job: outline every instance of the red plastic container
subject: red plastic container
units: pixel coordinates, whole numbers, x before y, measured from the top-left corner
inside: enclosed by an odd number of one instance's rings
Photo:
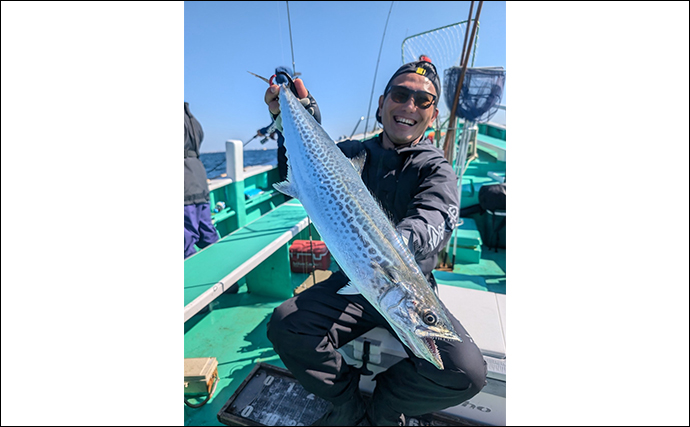
[[[289,248],[291,271],[297,273],[310,273],[314,268],[322,270],[327,270],[330,266],[331,259],[329,250],[323,241],[295,240]],[[312,260],[312,253],[313,255],[313,263]]]

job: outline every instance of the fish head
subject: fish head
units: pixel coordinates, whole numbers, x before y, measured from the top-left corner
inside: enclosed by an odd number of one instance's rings
[[[441,370],[445,369],[435,340],[463,342],[456,332],[443,304],[433,292],[427,281],[422,276],[423,284],[418,284],[402,281],[398,281],[389,284],[379,301],[381,312],[404,344],[418,357],[425,359]]]

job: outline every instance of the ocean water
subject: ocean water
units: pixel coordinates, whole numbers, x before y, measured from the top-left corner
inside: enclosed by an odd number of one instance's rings
[[[217,178],[222,174],[226,172],[226,152],[218,152],[214,153],[200,153],[200,161],[204,164],[208,178],[211,179]],[[261,165],[277,165],[277,149],[268,149],[266,150],[244,150],[243,167]]]

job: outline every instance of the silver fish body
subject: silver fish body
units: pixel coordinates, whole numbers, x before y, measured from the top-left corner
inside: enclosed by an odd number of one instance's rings
[[[288,160],[288,180],[274,185],[277,190],[299,199],[314,225],[341,268],[352,281],[338,292],[342,294],[362,294],[388,322],[399,338],[416,356],[427,360],[439,369],[444,367],[434,339],[462,341],[455,331],[443,306],[419,268],[413,256],[388,218],[362,181],[360,175],[365,156],[350,161],[292,93],[282,85],[280,91],[280,103],[283,131]]]

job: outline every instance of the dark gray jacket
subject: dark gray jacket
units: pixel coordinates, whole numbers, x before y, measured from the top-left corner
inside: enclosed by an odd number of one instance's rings
[[[448,242],[459,214],[459,203],[456,174],[439,149],[426,138],[416,145],[387,151],[382,146],[382,133],[376,137],[362,142],[351,140],[341,142],[338,146],[348,158],[353,158],[365,149],[367,153],[366,163],[362,172],[362,179],[374,197],[380,202],[383,209],[387,211],[395,226],[408,243],[423,273],[435,285],[431,271],[436,267],[438,253]]]
[[[209,202],[209,191],[206,171],[204,165],[199,159],[199,153],[200,147],[204,134],[201,126],[189,110],[189,105],[186,101],[184,104],[184,170],[184,203],[185,205]]]

